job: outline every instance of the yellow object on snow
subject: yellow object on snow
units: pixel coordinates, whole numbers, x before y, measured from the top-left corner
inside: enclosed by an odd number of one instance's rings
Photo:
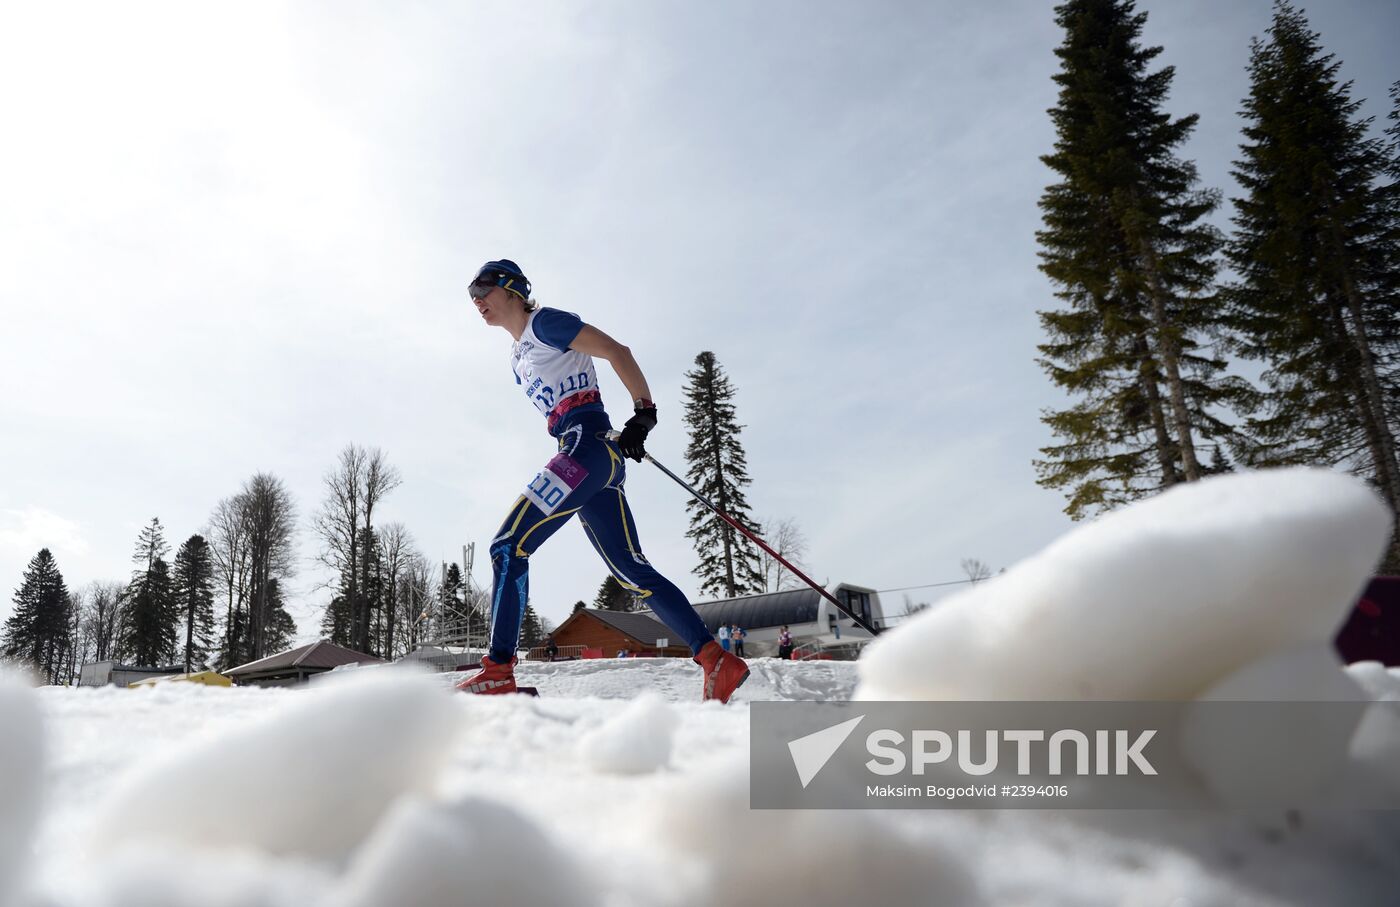
[[[167,682],[184,682],[223,687],[232,687],[231,679],[213,671],[204,671],[187,674],[168,675],[143,679],[129,684],[129,688],[145,687]]]

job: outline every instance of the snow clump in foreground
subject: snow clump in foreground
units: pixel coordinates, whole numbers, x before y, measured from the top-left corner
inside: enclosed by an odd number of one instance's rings
[[[27,859],[34,826],[38,815],[41,765],[39,714],[29,694],[16,680],[0,672],[0,907],[8,907],[24,882]]]
[[[1294,646],[1330,643],[1378,563],[1389,537],[1390,515],[1373,491],[1354,478],[1321,469],[1296,468],[1219,476],[1184,485],[1093,520],[1007,571],[931,608],[874,643],[861,661],[860,700],[1186,700],[1196,698],[1248,663]]]

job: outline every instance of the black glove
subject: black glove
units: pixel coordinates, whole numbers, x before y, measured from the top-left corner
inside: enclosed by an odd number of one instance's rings
[[[644,444],[647,436],[657,423],[657,411],[654,405],[637,406],[634,415],[625,423],[618,440],[619,447],[624,456],[639,462],[646,456]]]

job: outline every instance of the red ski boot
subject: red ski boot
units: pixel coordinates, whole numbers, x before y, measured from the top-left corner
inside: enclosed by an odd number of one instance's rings
[[[514,667],[518,660],[514,657],[507,663],[496,663],[489,655],[482,657],[479,671],[457,685],[456,690],[476,694],[499,694],[514,693],[518,691],[514,675]]]
[[[724,650],[719,643],[712,640],[704,645],[699,654],[693,658],[703,669],[704,684],[702,700],[716,700],[726,704],[732,695],[748,678],[750,672],[744,660]]]

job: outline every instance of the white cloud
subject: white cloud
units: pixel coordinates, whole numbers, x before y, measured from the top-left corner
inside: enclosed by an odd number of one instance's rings
[[[21,510],[0,508],[0,548],[8,561],[16,555],[29,559],[41,549],[47,548],[58,558],[64,555],[85,556],[91,548],[83,533],[81,524],[37,507],[29,507]]]

